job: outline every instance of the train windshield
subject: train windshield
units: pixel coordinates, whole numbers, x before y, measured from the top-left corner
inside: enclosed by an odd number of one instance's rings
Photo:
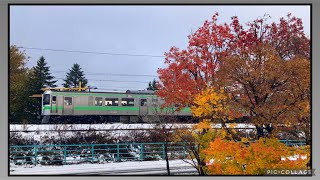
[[[45,94],[43,97],[43,105],[49,105],[50,103],[50,94]]]

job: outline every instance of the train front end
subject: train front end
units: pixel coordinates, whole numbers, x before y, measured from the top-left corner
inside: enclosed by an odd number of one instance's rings
[[[51,108],[51,95],[52,91],[48,90],[50,91],[45,91],[42,96],[42,117],[43,115],[42,123],[48,123],[50,118]]]

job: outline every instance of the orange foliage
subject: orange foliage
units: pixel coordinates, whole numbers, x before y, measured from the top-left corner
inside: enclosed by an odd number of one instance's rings
[[[308,148],[304,149],[297,149],[294,147],[288,147],[284,144],[280,142],[276,139],[268,139],[260,138],[257,142],[251,143],[247,147],[244,143],[240,142],[227,141],[220,138],[216,138],[203,153],[206,155],[206,161],[209,162],[211,158],[215,161],[207,166],[208,170],[208,174],[212,174],[217,175],[217,174],[232,175],[259,175],[263,174],[265,169],[290,169],[307,168],[306,165],[310,156],[309,155],[310,150]],[[294,155],[299,155],[300,158],[296,160],[290,160],[286,158]],[[309,157],[304,159],[303,156]]]

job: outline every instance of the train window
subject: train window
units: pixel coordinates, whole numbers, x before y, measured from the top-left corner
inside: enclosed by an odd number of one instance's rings
[[[105,98],[105,106],[118,106],[119,105],[118,102],[118,98]]]
[[[157,103],[158,101],[158,99],[154,99],[153,97],[152,101],[153,103]]]
[[[49,105],[50,103],[50,94],[45,94],[43,97],[43,105]]]
[[[96,97],[95,100],[95,106],[102,106],[102,97]]]
[[[134,106],[134,98],[122,98],[122,103],[121,101],[122,105],[123,106]]]
[[[140,106],[147,106],[147,99],[140,99]]]
[[[64,104],[67,105],[72,105],[72,97],[65,97],[64,100]]]
[[[55,105],[56,103],[56,96],[52,96],[52,105]]]

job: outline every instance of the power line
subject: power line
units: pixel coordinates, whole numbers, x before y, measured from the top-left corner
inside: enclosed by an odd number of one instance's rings
[[[150,82],[138,81],[126,81],[112,80],[97,79],[88,79],[86,80],[95,81],[100,81],[115,82],[127,82],[142,83],[148,83]],[[64,80],[64,78],[54,78],[57,79]]]
[[[149,75],[133,74],[122,74],[106,73],[100,73],[88,72],[84,72],[86,76],[87,75],[101,75],[116,76],[131,76],[146,77],[159,77],[154,75]],[[50,73],[56,73],[54,74],[63,73],[67,73],[67,71],[53,71]]]
[[[107,86],[98,86],[99,89],[104,88],[116,88],[120,89],[118,88],[127,89],[133,88],[136,89],[141,89],[141,87],[121,87]]]
[[[138,54],[119,53],[100,52],[86,51],[73,50],[57,49],[41,48],[27,47],[19,46],[21,47],[16,47],[19,48],[23,49],[40,50],[51,51],[60,52],[77,53],[94,54],[101,54],[108,55],[125,56],[135,56],[156,57],[160,57],[162,58],[166,56],[154,55]]]
[[[94,91],[105,90],[119,91],[125,91],[129,89],[124,90],[126,89],[119,89],[105,88],[99,88]]]

